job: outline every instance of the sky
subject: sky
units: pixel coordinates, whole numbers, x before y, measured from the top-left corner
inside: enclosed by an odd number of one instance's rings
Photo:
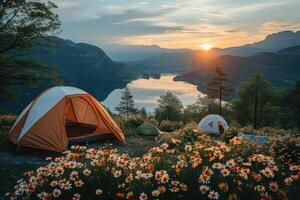
[[[268,34],[285,30],[300,30],[300,0],[185,0],[52,0],[59,7],[54,11],[58,13],[62,22],[62,31],[59,36],[79,42],[85,42],[94,44],[100,47],[118,44],[150,45],[155,44],[165,48],[182,48],[201,49],[203,45],[222,48],[241,45],[261,40]]]

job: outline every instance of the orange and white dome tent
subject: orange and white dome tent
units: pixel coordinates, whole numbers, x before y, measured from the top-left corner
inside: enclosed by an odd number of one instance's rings
[[[82,90],[74,87],[64,86],[57,86],[48,89],[43,92],[32,101],[22,112],[10,130],[8,137],[13,143],[19,146],[29,147],[54,151],[61,152],[67,148],[69,140],[84,139],[91,136],[97,136],[105,138],[112,136],[118,139],[120,142],[125,143],[124,135],[121,130],[114,121],[105,109],[93,96]]]

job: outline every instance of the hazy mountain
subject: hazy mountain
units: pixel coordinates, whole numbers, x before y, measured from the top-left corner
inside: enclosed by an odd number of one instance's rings
[[[161,49],[154,52],[156,53],[149,53],[147,58],[142,57],[139,61],[137,56],[134,61],[134,62],[146,64],[153,70],[163,66],[164,71],[169,70],[169,73],[177,73],[185,70],[190,69],[189,64],[194,61],[193,57],[201,57],[206,63],[206,60],[215,57],[223,55],[246,56],[252,56],[260,52],[275,52],[281,49],[292,46],[300,45],[300,31],[296,32],[290,31],[284,31],[268,35],[264,40],[251,44],[240,46],[221,49],[222,48],[215,48],[209,51],[209,55],[207,52],[199,50],[181,49],[175,50],[165,49]],[[158,48],[157,46],[154,47]],[[123,53],[126,54],[126,52]]]
[[[253,55],[260,52],[275,52],[281,49],[286,48],[292,46],[300,45],[300,31],[295,32],[291,31],[284,31],[282,32],[274,33],[266,36],[264,40],[250,44],[245,45],[241,46],[222,49],[220,51],[221,54],[247,56]]]
[[[27,56],[40,61],[56,68],[57,66],[60,77],[64,85],[69,85],[81,88],[91,93],[96,97],[102,100],[115,89],[125,87],[128,82],[136,75],[131,71],[122,63],[115,62],[101,49],[93,45],[82,43],[76,43],[70,40],[66,40],[52,36],[51,40],[56,42],[55,43],[56,48],[49,50],[48,46],[40,45],[30,52]],[[37,88],[26,87],[22,88],[22,95],[13,104],[10,102],[2,102],[6,107],[13,111],[18,112],[38,94],[43,90],[54,84],[51,83],[47,83]]]
[[[222,68],[231,80],[232,84],[236,85],[242,81],[247,80],[255,71],[257,69],[261,70],[265,75],[274,85],[278,87],[283,88],[291,87],[294,83],[294,81],[300,78],[300,46],[293,47],[289,47],[278,51],[274,53],[267,52],[263,53],[259,53],[255,55],[246,57],[227,55],[217,57],[208,62],[204,64],[198,58],[192,62],[193,70],[177,77],[176,80],[182,80],[198,85],[201,89],[205,89],[206,85],[210,78],[216,66],[221,66]]]
[[[30,57],[32,57],[37,60],[39,60],[49,65],[58,65],[60,74],[62,80],[67,83],[71,83],[79,81],[94,80],[98,80],[120,78],[129,78],[130,74],[126,67],[123,63],[114,62],[110,58],[103,50],[96,46],[90,44],[82,43],[76,43],[70,40],[66,40],[56,37],[52,37],[51,40],[55,42],[56,47],[47,52],[46,47],[42,46],[37,47],[30,53]]]
[[[170,49],[162,48],[157,45],[118,45],[114,44],[109,46],[104,47],[105,50],[110,57],[115,60],[124,62],[125,61],[131,61],[129,62],[136,61],[141,61],[146,59],[150,59],[150,58],[161,54],[176,53],[184,53],[188,51],[193,51],[189,49]]]

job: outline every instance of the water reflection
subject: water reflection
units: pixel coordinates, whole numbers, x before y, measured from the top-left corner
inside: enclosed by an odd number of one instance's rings
[[[158,106],[157,101],[161,95],[165,94],[167,91],[171,91],[172,93],[176,94],[183,103],[185,105],[189,104],[194,103],[198,95],[204,95],[198,91],[196,86],[185,82],[179,81],[174,81],[173,79],[176,75],[163,75],[158,79],[151,78],[149,79],[138,79],[128,84],[128,86],[131,91],[135,101],[137,107],[141,108],[144,107],[151,112]],[[110,108],[113,112],[114,109],[119,103],[121,96],[121,89],[116,89],[102,102],[105,106]]]

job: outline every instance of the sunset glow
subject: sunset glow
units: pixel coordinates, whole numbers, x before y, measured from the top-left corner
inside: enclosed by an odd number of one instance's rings
[[[114,44],[147,45],[155,44],[165,48],[181,48],[202,49],[199,45],[207,43],[212,43],[214,47],[223,48],[241,45],[263,40],[267,34],[287,30],[292,30],[296,31],[300,28],[299,17],[299,11],[300,1],[294,0],[243,1],[239,0],[221,1],[222,0],[207,1],[191,0],[187,1],[177,0],[158,0],[154,1],[146,0],[118,1],[96,0],[77,1],[61,0],[53,0],[58,6],[57,12],[62,20],[62,36],[80,42],[92,43],[102,47],[110,47]],[[210,48],[205,45],[205,49]],[[274,14],[273,18],[269,17]]]
[[[205,44],[200,45],[201,49],[206,51],[210,50],[213,46],[213,45],[209,43],[205,43]]]

